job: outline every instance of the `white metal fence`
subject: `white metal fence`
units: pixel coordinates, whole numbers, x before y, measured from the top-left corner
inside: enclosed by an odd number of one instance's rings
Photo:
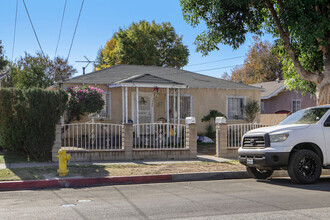
[[[145,124],[137,124],[133,125],[133,147],[136,149],[159,149],[157,148],[166,149],[185,148],[186,129],[186,125],[177,124],[163,123],[147,123]]]
[[[254,129],[262,127],[268,127],[273,125],[258,124],[256,123],[252,123],[250,124],[236,124],[228,125],[227,128],[227,147],[230,148],[237,148],[241,146],[241,140],[243,135],[247,132]]]
[[[122,149],[121,137],[122,135],[122,125],[115,124],[97,123],[76,123],[72,124],[65,124],[62,128],[62,147],[68,150],[105,150]]]

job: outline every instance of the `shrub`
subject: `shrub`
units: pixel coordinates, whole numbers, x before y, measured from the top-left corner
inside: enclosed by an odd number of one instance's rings
[[[31,159],[38,160],[49,160],[51,157],[51,151],[55,137],[56,124],[59,120],[64,111],[67,100],[67,94],[63,91],[47,91],[38,88],[22,90],[10,88],[12,89],[0,89],[0,143],[4,149],[11,151],[24,151]]]
[[[69,100],[67,105],[68,117],[68,123],[73,120],[80,120],[80,117],[86,113],[88,114],[93,113],[99,112],[102,110],[105,103],[102,97],[102,93],[105,92],[100,89],[90,86],[84,86],[82,87],[76,86],[74,87],[69,87],[67,88],[67,92],[69,95]]]
[[[204,122],[209,122],[209,125],[206,126],[206,131],[205,135],[210,138],[213,139],[215,138],[216,134],[216,133],[213,128],[213,127],[210,122],[211,122],[211,118],[214,123],[216,117],[225,117],[225,115],[220,112],[219,112],[216,110],[210,110],[209,114],[205,116],[201,119],[203,123]]]
[[[244,109],[245,111],[246,117],[246,121],[250,123],[252,123],[256,117],[258,112],[260,112],[260,108],[258,102],[256,101],[249,101],[246,105]]]

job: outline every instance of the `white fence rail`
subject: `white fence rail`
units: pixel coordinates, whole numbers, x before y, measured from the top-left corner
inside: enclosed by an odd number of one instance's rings
[[[136,149],[166,149],[185,148],[186,129],[186,125],[177,124],[163,123],[148,123],[144,124],[133,124],[133,147]]]
[[[115,124],[97,123],[76,123],[72,124],[64,124],[62,131],[62,147],[68,150],[107,150],[122,149],[121,137],[122,135],[122,125]]]
[[[257,128],[264,127],[268,127],[273,125],[258,124],[256,123],[252,123],[250,124],[236,124],[228,125],[227,128],[227,147],[230,148],[237,148],[241,146],[241,140],[243,135],[249,131]]]

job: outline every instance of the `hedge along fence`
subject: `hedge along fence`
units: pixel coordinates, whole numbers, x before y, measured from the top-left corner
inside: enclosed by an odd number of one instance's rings
[[[8,89],[0,89],[0,145],[5,149],[12,151],[24,151],[31,159],[40,160],[51,160],[51,151],[55,136],[56,125],[64,111],[68,97],[65,91],[47,91],[38,88],[22,90],[12,88]]]

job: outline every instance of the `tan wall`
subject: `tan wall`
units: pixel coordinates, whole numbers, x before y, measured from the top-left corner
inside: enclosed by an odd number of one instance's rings
[[[276,125],[278,124],[287,117],[287,114],[261,114],[260,117],[260,123],[263,124],[272,125]]]
[[[196,117],[197,129],[198,134],[207,132],[205,128],[208,124],[208,122],[201,122],[201,119],[206,115],[208,115],[210,110],[216,110],[226,115],[226,96],[246,96],[246,101],[251,100],[258,100],[260,105],[260,90],[240,90],[204,89],[190,88],[188,89],[181,89],[180,94],[189,94],[193,96],[193,116]],[[110,123],[122,123],[122,88],[109,88],[105,85],[97,85],[95,86],[102,89],[105,91],[111,92],[111,119],[101,119]],[[158,97],[154,97],[153,88],[140,88],[138,92],[148,92],[153,94],[154,117],[154,121],[160,118],[166,118],[166,89],[160,89],[159,92]],[[136,88],[128,88],[128,118],[134,122],[137,120],[132,118],[132,95],[136,90]],[[228,120],[227,123],[230,124],[246,123],[246,120]],[[76,86],[67,84],[62,86],[65,90],[69,86]],[[254,122],[259,122],[260,120],[259,114]],[[173,90],[170,88],[170,94],[173,94]],[[184,123],[183,119],[180,123]],[[215,129],[214,123],[213,124]]]
[[[226,115],[226,108],[227,96],[246,96],[246,101],[251,100],[256,100],[260,103],[260,91],[256,90],[231,90],[209,89],[190,89],[190,93],[193,95],[194,109],[194,116],[196,117],[197,127],[197,132],[205,132],[205,128],[208,124],[208,122],[201,122],[201,119],[206,115],[208,115],[210,110],[216,110]],[[227,120],[227,124],[235,124],[246,123],[246,120]],[[258,123],[260,119],[258,115],[255,121]]]

